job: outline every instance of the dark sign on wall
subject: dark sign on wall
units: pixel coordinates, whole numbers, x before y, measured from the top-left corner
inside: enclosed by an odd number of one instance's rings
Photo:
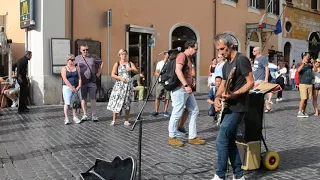
[[[27,28],[31,28],[35,26],[34,13],[34,0],[20,0],[20,28],[23,29]]]

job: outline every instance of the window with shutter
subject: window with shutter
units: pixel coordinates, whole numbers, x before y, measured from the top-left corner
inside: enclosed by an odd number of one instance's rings
[[[318,2],[317,1],[319,0],[311,0],[311,9],[313,9],[317,10],[318,8]]]
[[[267,1],[269,6],[270,1],[271,1],[271,3],[268,9],[268,13],[275,14],[275,15],[279,15],[279,11],[280,5],[279,0],[270,0]]]
[[[248,7],[257,8],[259,8],[259,5],[260,1],[265,1],[263,0],[248,0]]]
[[[261,9],[265,9],[266,7],[266,1],[264,0],[256,0],[257,2],[257,8]]]

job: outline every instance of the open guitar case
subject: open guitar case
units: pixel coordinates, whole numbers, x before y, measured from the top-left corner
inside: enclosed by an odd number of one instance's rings
[[[136,164],[135,160],[131,157],[125,158],[127,159],[123,159],[117,155],[112,162],[104,161],[105,160],[96,159],[94,166],[90,168],[90,169],[83,173],[80,173],[80,178],[83,180],[134,180],[136,175]]]

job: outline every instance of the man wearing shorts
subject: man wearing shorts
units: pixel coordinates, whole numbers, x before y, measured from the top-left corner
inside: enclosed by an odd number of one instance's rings
[[[81,105],[84,113],[80,121],[84,120],[88,120],[89,118],[87,115],[87,95],[89,94],[92,113],[91,121],[98,121],[98,117],[95,115],[97,110],[96,105],[96,77],[100,76],[102,70],[103,64],[100,58],[95,55],[91,54],[88,53],[88,49],[89,50],[87,45],[81,45],[80,47],[81,55],[78,55],[75,59],[76,61],[76,65],[79,66],[81,79],[82,80],[81,91]]]
[[[161,83],[158,83],[156,86],[156,91],[155,108],[155,112],[152,113],[153,116],[155,116],[159,115],[159,113],[160,97],[161,99],[164,94],[165,96],[165,102],[164,111],[163,115],[166,117],[170,117],[170,115],[167,111],[168,109],[170,96],[170,92],[165,90],[165,89]],[[168,53],[164,53],[164,59],[158,62],[156,68],[155,72],[155,76],[158,77],[160,73],[168,58]]]
[[[301,56],[302,57],[302,61],[300,65],[297,70],[298,74],[299,72],[299,77],[300,85],[299,83],[300,98],[301,98],[299,106],[299,111],[297,117],[301,117],[305,118],[309,116],[305,112],[307,104],[307,100],[312,98],[312,84],[313,74],[312,69],[313,67],[309,60],[310,59],[310,55],[308,52],[304,52]]]

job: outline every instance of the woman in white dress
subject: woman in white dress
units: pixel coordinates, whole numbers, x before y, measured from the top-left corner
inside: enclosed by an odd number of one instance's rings
[[[113,111],[113,119],[110,125],[112,126],[114,125],[117,118],[118,113],[120,113],[124,108],[125,112],[125,120],[124,124],[125,126],[129,126],[131,125],[129,121],[130,113],[130,108],[132,92],[133,85],[132,84],[131,73],[139,74],[135,66],[132,62],[128,62],[127,57],[127,51],[123,49],[121,49],[118,54],[120,58],[120,61],[115,63],[112,70],[111,77],[115,79],[116,79],[116,81],[112,91],[110,97],[108,104],[107,109]]]

